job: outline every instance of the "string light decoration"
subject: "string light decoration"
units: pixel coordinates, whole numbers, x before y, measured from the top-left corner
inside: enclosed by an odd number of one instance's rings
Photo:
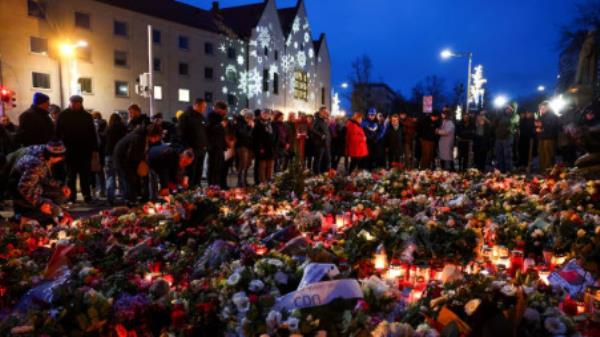
[[[469,89],[470,94],[469,97],[469,104],[474,103],[478,108],[484,104],[484,97],[485,91],[484,86],[487,82],[487,79],[484,78],[483,71],[483,65],[479,65],[474,68],[474,72],[472,75],[471,87]]]

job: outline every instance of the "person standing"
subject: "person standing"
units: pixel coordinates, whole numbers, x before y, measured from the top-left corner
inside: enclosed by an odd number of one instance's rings
[[[139,127],[145,128],[146,126],[150,124],[150,120],[148,116],[142,113],[141,108],[136,104],[131,104],[128,108],[128,114],[129,118],[127,123],[128,131],[132,131]]]
[[[390,118],[390,125],[386,129],[383,141],[384,146],[387,153],[388,161],[388,168],[400,167],[402,162],[401,160],[402,156],[403,144],[403,134],[402,129],[400,123],[400,118],[398,114],[393,114]]]
[[[533,157],[533,152],[536,133],[535,132],[535,123],[534,114],[529,111],[525,111],[519,121],[519,138],[518,149],[519,157],[518,166],[523,169],[527,169],[530,165]]]
[[[96,131],[98,147],[98,157],[92,159],[92,163],[97,162],[92,165],[93,173],[92,186],[95,182],[96,192],[101,197],[106,197],[106,178],[104,169],[106,164],[105,158],[106,156],[106,136],[107,122],[102,116],[100,112],[97,111],[92,114]]]
[[[124,182],[120,180],[120,177],[117,173],[113,157],[114,150],[117,143],[127,135],[127,128],[121,117],[118,113],[113,113],[110,117],[106,131],[105,158],[106,179],[107,201],[110,206],[114,204],[116,188],[118,186],[122,195],[124,195]]]
[[[332,137],[332,168],[337,170],[339,166],[340,161],[344,158],[344,165],[345,171],[348,171],[348,162],[345,156],[346,128],[346,117],[339,116],[330,122],[330,130]]]
[[[192,106],[188,107],[184,113],[178,119],[177,129],[180,142],[186,147],[192,148],[194,152],[194,163],[187,167],[187,173],[190,179],[189,184],[191,188],[200,186],[203,173],[205,158],[208,144],[206,119],[204,115],[207,107],[207,102],[203,99],[197,98]]]
[[[39,145],[44,144],[53,139],[55,134],[55,127],[53,122],[49,115],[50,97],[40,92],[34,94],[32,106],[19,116],[19,125],[16,134],[16,143],[21,146]]]
[[[419,168],[422,170],[426,170],[431,169],[434,161],[435,147],[437,139],[436,130],[439,126],[440,113],[437,110],[431,113],[422,117],[419,121],[417,126],[417,130],[419,138],[421,151]]]
[[[404,164],[407,169],[412,169],[414,166],[414,140],[416,132],[416,118],[410,117],[404,112],[400,112],[400,122],[402,126],[403,138],[403,148]]]
[[[271,111],[264,108],[261,112],[258,120],[253,130],[252,140],[254,148],[254,152],[256,160],[255,166],[258,170],[258,180],[259,184],[265,183],[271,180],[274,168],[276,145],[276,136],[275,131],[271,122]]]
[[[328,123],[329,115],[329,110],[325,107],[321,107],[318,112],[310,130],[310,137],[313,141],[313,144],[315,148],[315,157],[313,165],[313,171],[314,175],[326,172],[331,168],[331,135]]]
[[[555,163],[555,156],[558,137],[560,130],[560,124],[558,116],[550,109],[549,102],[545,101],[540,104],[539,109],[540,116],[536,123],[536,131],[538,138],[538,151],[540,166],[540,170],[544,172],[552,167]]]
[[[67,183],[72,192],[70,202],[76,202],[76,186],[77,178],[79,178],[80,189],[86,203],[92,203],[91,188],[91,161],[93,152],[98,150],[98,142],[96,136],[96,131],[92,115],[83,109],[83,100],[81,96],[75,95],[70,98],[70,104],[69,108],[62,112],[59,116],[56,127],[57,138],[64,142],[66,149]]]
[[[381,145],[381,139],[383,136],[383,131],[379,122],[377,118],[377,112],[375,108],[370,108],[367,115],[367,119],[362,121],[362,126],[366,135],[369,155],[368,164],[368,169],[373,169],[377,167],[380,161],[381,153],[382,152]]]
[[[225,130],[227,123],[225,117],[228,111],[228,105],[222,101],[219,101],[214,104],[213,110],[208,117],[207,133],[208,139],[208,182],[209,186],[218,186],[224,189],[227,187],[223,183],[222,176],[227,174],[227,172],[223,172],[225,169],[225,152],[227,149],[227,144],[225,138]]]
[[[516,126],[518,123],[518,116],[515,116],[516,104],[510,104],[505,107],[503,111],[500,111],[494,119],[493,125],[495,134],[495,154],[498,170],[504,173],[512,171],[513,167],[513,143]]]
[[[480,172],[485,172],[486,168],[487,160],[491,142],[490,140],[492,136],[491,127],[491,122],[487,119],[485,109],[477,115],[475,122],[475,131],[473,143],[474,161],[475,166]]]
[[[365,158],[368,157],[368,150],[367,139],[363,127],[361,126],[363,118],[362,114],[356,111],[346,125],[346,154],[350,159],[350,165],[347,173],[351,173],[358,168],[362,169],[366,166],[364,162]]]
[[[275,135],[276,139],[275,162],[275,172],[279,172],[284,170],[284,165],[290,146],[288,132],[288,128],[284,122],[284,118],[283,113],[279,111],[275,111],[274,113],[272,125]]]
[[[458,152],[458,156],[459,170],[464,172],[469,166],[469,157],[471,146],[475,133],[475,124],[472,122],[471,115],[466,112],[463,117],[456,127],[456,135]]]
[[[237,158],[238,187],[243,188],[248,187],[247,176],[252,163],[253,153],[253,146],[252,135],[254,127],[254,113],[248,109],[243,109],[240,113],[239,119],[235,127],[236,143],[236,151],[235,151]]]
[[[438,151],[441,163],[442,169],[449,171],[454,170],[454,158],[453,154],[455,134],[455,127],[452,116],[450,111],[446,110],[442,113],[442,123],[439,129],[436,130],[436,133],[439,137],[438,147]]]

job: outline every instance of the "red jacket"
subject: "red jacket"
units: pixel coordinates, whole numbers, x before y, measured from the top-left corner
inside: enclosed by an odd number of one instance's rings
[[[347,123],[346,140],[346,155],[353,158],[362,158],[368,156],[368,150],[366,137],[363,129],[357,122],[353,120],[349,120]]]

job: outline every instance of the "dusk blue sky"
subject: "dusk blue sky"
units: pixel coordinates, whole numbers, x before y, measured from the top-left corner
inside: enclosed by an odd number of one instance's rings
[[[554,86],[558,68],[557,43],[561,26],[571,20],[575,12],[576,0],[351,0],[305,0],[314,37],[323,31],[327,34],[332,60],[333,85],[337,86],[348,79],[352,62],[356,57],[366,53],[371,57],[374,66],[373,79],[385,82],[408,97],[414,84],[428,75],[438,75],[445,78],[448,92],[458,80],[466,82],[467,59],[440,60],[439,53],[443,48],[450,47],[457,51],[473,51],[475,64],[483,64],[490,91],[516,97],[532,94],[542,84],[549,88]],[[223,0],[219,3],[224,7],[258,2],[258,0]],[[209,8],[212,2],[208,0],[184,0],[203,8]],[[277,0],[278,7],[292,7],[297,0]]]

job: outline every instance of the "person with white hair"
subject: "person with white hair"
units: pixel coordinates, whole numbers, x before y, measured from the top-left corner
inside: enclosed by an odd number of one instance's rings
[[[254,127],[254,121],[255,117],[253,111],[249,109],[242,109],[235,127],[236,146],[237,166],[238,180],[237,187],[244,188],[248,186],[247,177],[249,169],[251,166],[253,158],[252,151],[252,134]]]

